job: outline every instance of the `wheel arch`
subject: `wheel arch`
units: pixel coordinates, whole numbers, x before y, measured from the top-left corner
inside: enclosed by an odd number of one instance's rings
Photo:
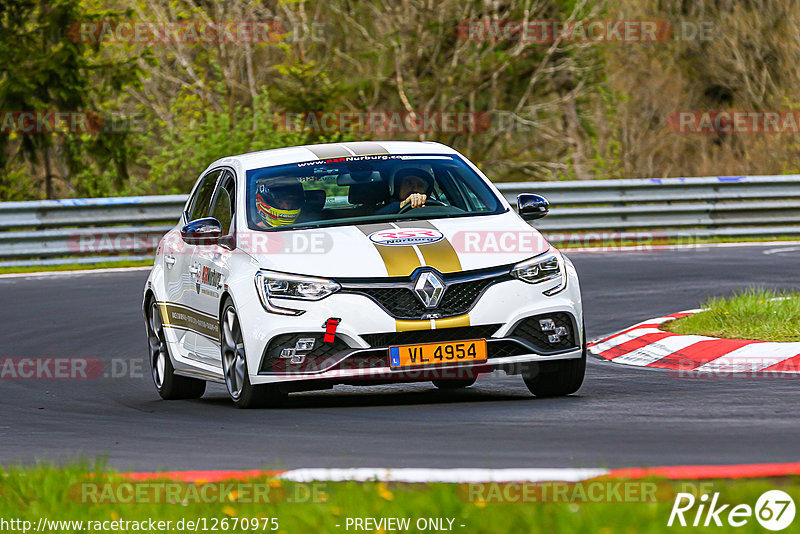
[[[234,303],[233,304],[236,308],[236,304],[231,292],[227,287],[222,293],[219,300],[218,307],[218,318],[221,322],[223,310],[223,307],[226,301],[229,300]]]
[[[155,293],[151,287],[148,287],[145,292],[142,303],[142,311],[146,320],[148,318],[149,306],[152,301],[156,300]]]

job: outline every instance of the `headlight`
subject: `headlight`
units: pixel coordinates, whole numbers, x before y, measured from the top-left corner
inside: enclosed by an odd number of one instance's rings
[[[564,266],[564,261],[560,253],[557,252],[526,260],[517,264],[511,269],[510,275],[524,282],[532,284],[539,284],[550,281],[558,281],[559,283],[543,292],[545,295],[550,296],[554,295],[565,289],[567,279]]]
[[[256,273],[256,286],[263,305],[267,311],[287,315],[301,315],[304,310],[296,310],[275,306],[271,299],[293,299],[315,301],[320,300],[339,290],[341,286],[334,281],[327,279],[288,274],[263,270]]]

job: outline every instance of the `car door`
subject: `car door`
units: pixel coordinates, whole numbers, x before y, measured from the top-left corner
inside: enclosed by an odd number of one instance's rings
[[[198,310],[195,295],[197,291],[197,270],[193,263],[193,256],[197,247],[184,242],[179,236],[172,240],[173,246],[164,252],[165,276],[167,291],[164,314],[167,319],[164,324],[169,328],[182,355],[188,359],[201,360],[196,351],[196,342],[198,331],[206,321]],[[218,169],[207,173],[201,178],[192,194],[182,217],[183,224],[208,216],[213,198],[222,170]]]
[[[213,317],[217,322],[221,293],[225,282],[229,275],[229,261],[235,247],[235,230],[234,226],[236,203],[236,185],[234,173],[229,170],[225,170],[219,180],[213,198],[210,215],[219,221],[222,227],[222,238],[219,245],[199,246],[195,248],[193,262],[194,267],[198,269],[198,290],[196,296],[196,306],[206,317]],[[196,353],[202,361],[221,367],[221,361],[218,331],[197,334]]]

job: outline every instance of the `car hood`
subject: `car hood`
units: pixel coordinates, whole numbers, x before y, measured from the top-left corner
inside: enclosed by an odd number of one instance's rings
[[[272,232],[252,232],[252,238],[239,245],[264,268],[284,272],[332,278],[410,276],[418,267],[429,266],[443,273],[471,270],[515,263],[547,251],[551,246],[540,234],[511,211],[504,214],[444,219],[406,221]]]

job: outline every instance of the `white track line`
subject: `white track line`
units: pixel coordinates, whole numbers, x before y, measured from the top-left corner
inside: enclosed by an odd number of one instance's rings
[[[48,271],[21,273],[16,273],[0,274],[0,279],[5,278],[32,278],[41,277],[64,276],[69,276],[91,274],[114,273],[119,272],[148,271],[152,269],[152,266],[140,266],[138,267],[106,268],[100,269],[65,270],[61,271]]]
[[[418,483],[475,483],[498,482],[537,482],[552,481],[575,482],[591,479],[608,474],[609,470],[600,468],[534,468],[488,469],[471,468],[461,469],[399,468],[351,468],[339,469],[305,468],[292,470],[281,474],[278,478],[300,482],[323,481],[372,481]]]

